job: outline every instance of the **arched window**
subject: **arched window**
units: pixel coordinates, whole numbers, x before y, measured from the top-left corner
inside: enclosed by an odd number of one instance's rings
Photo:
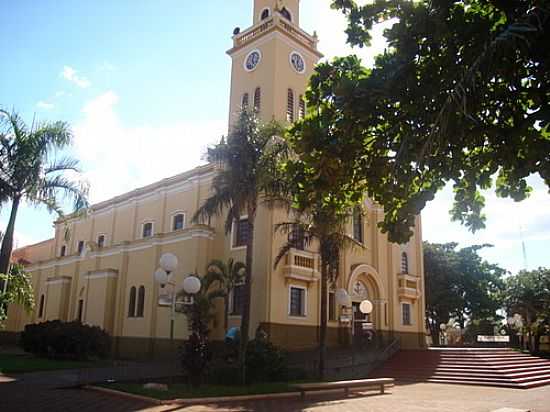
[[[41,318],[43,317],[44,313],[44,309],[45,297],[43,293],[40,298],[39,310],[38,317]]]
[[[241,105],[241,109],[247,109],[249,104],[249,95],[248,93],[244,93],[242,97]]]
[[[357,241],[361,243],[363,243],[364,240],[363,217],[361,209],[358,207],[354,209],[353,218],[353,238]]]
[[[302,95],[299,98],[299,118],[302,119],[305,117],[306,108],[305,103],[305,101]]]
[[[265,8],[261,13],[261,20],[265,20],[266,19],[270,16],[270,12],[269,8]]]
[[[136,317],[143,317],[144,315],[145,292],[145,287],[140,285],[138,293],[137,307],[137,310]]]
[[[136,313],[136,289],[135,287],[131,287],[130,291],[129,302],[128,317],[135,317]]]
[[[281,13],[281,15],[287,19],[287,20],[292,21],[292,18],[290,12],[285,8],[287,7],[283,7],[283,8],[280,13]]]
[[[255,89],[254,98],[254,108],[256,112],[259,112],[261,108],[261,89],[262,88],[258,87]]]
[[[105,244],[105,235],[102,234],[98,236],[98,238],[97,242],[98,248],[103,248]]]
[[[173,219],[172,230],[175,231],[183,229],[185,225],[185,214],[181,213],[179,213],[175,215],[174,214]]]
[[[288,89],[287,96],[287,120],[290,124],[294,122],[294,93],[292,89]]]
[[[409,269],[408,266],[408,256],[406,252],[403,252],[401,256],[401,272],[405,274],[407,274]]]
[[[60,252],[60,256],[63,257],[66,255],[66,247],[67,246],[63,245],[62,244]]]

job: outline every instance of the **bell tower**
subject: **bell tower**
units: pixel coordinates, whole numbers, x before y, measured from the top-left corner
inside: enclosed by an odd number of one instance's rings
[[[244,108],[255,109],[263,121],[273,120],[291,122],[303,115],[305,108],[303,97],[314,67],[322,55],[317,49],[318,40],[316,34],[312,35],[299,28],[299,0],[254,0],[254,13],[252,26],[244,30],[236,28],[233,34],[233,46],[227,53],[232,59],[229,124],[232,124],[239,112]]]

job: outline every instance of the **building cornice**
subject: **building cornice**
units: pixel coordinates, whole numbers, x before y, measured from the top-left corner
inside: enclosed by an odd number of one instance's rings
[[[118,255],[127,252],[131,252],[148,249],[153,247],[166,245],[193,239],[200,238],[211,240],[214,238],[215,232],[211,227],[204,225],[197,225],[181,231],[162,234],[158,234],[150,238],[131,241],[126,241],[90,252],[85,256],[73,255],[64,257],[60,257],[35,263],[25,267],[26,272],[30,272],[68,265],[94,258]]]
[[[210,163],[209,164],[197,167],[193,169],[177,175],[167,178],[161,180],[151,184],[114,197],[108,200],[90,206],[87,210],[85,216],[95,216],[109,212],[114,208],[122,208],[145,199],[184,189],[188,185],[192,184],[201,179],[206,179],[211,177],[216,173],[217,166]],[[82,219],[82,214],[77,212],[66,216],[55,221],[54,224],[70,223]]]

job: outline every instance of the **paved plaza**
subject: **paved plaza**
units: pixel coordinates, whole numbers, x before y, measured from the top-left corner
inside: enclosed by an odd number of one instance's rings
[[[374,393],[358,394],[345,398],[341,392],[329,395],[309,395],[305,401],[290,399],[228,403],[213,405],[180,406],[174,405],[159,406],[151,403],[92,391],[75,389],[55,389],[46,384],[26,382],[22,379],[4,379],[0,378],[0,411],[11,412],[43,411],[48,412],[66,411],[85,412],[128,412],[132,411],[165,412],[169,411],[196,412],[242,411],[283,412],[293,411],[338,412],[402,412],[488,412],[502,408],[528,409],[532,412],[550,412],[550,386],[528,390],[506,389],[483,387],[421,383],[394,386],[385,396]]]

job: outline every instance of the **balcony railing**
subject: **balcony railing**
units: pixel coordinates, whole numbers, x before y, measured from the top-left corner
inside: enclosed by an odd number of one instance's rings
[[[398,283],[398,294],[400,298],[412,299],[413,300],[417,299],[420,295],[420,283],[419,285],[420,278],[411,274],[401,273],[397,275]]]
[[[233,37],[233,48],[239,48],[247,44],[267,32],[277,28],[294,36],[307,46],[316,50],[318,41],[316,35],[312,36],[293,24],[287,21],[280,15],[276,14],[271,17],[260,24],[252,27],[238,34]]]
[[[286,278],[291,278],[308,281],[316,281],[319,277],[320,260],[318,254],[296,249],[291,249],[285,257],[283,272]]]

